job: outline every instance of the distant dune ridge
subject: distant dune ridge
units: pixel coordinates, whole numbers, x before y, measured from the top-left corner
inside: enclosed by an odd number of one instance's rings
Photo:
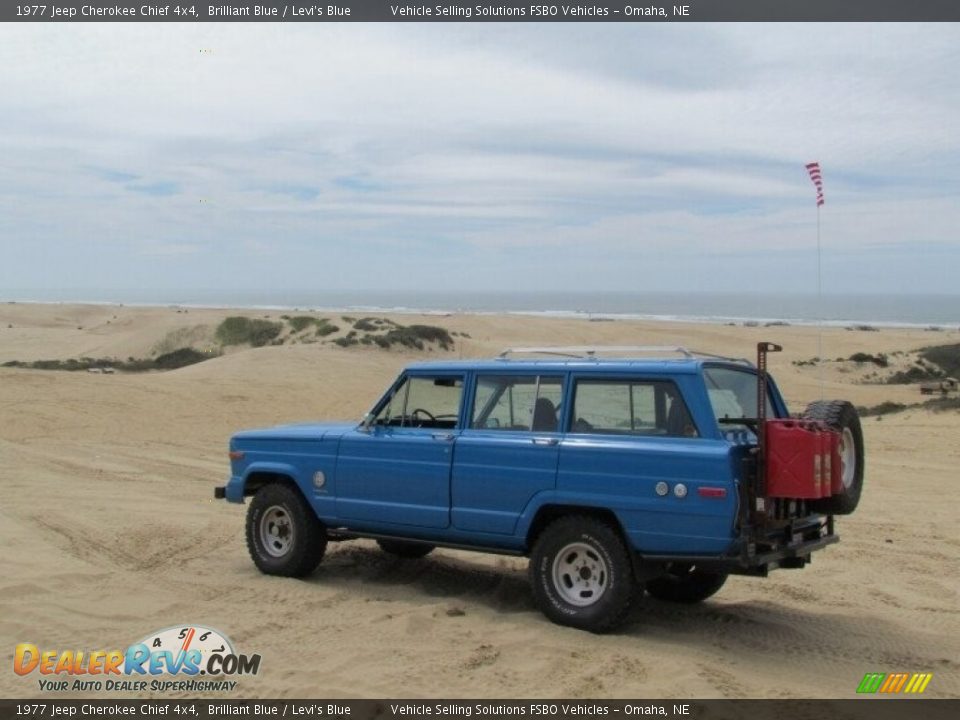
[[[237,429],[312,419],[358,419],[411,359],[490,357],[508,346],[554,344],[678,345],[750,359],[759,340],[781,343],[785,352],[770,356],[770,366],[793,411],[820,397],[845,398],[865,407],[921,401],[916,384],[878,384],[874,375],[910,369],[919,347],[960,342],[960,332],[891,328],[870,332],[826,328],[821,339],[826,362],[817,364],[818,331],[815,327],[722,325],[497,315],[409,315],[380,313],[343,348],[337,345],[365,315],[355,312],[289,312],[290,317],[315,316],[319,322],[283,319],[279,311],[15,303],[0,305],[0,362],[79,358],[152,358],[189,346],[213,358],[172,371],[102,374],[0,367],[0,479],[4,493],[0,534],[5,569],[0,578],[0,630],[9,657],[18,641],[53,649],[113,649],[177,623],[201,623],[221,630],[243,651],[262,654],[261,673],[240,680],[237,697],[852,697],[866,672],[933,672],[925,697],[960,697],[959,543],[957,525],[960,413],[916,408],[864,419],[867,446],[865,494],[856,515],[837,521],[842,543],[819,554],[804,572],[777,571],[768,579],[733,578],[717,596],[698,607],[677,607],[650,600],[639,601],[623,631],[607,637],[550,625],[532,605],[525,560],[442,550],[421,561],[396,561],[365,541],[332,545],[316,574],[305,582],[260,576],[246,554],[242,533],[245,508],[212,500],[212,488],[225,480],[227,439]],[[278,346],[220,345],[215,330],[231,314],[284,323]],[[423,350],[361,338],[384,335],[397,325],[441,327],[453,343],[426,342]],[[41,697],[36,674],[21,678],[8,670],[0,674],[3,697]]]

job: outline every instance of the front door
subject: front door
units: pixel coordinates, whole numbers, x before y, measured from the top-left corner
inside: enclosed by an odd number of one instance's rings
[[[454,445],[459,429],[458,421],[463,387],[463,375],[408,375],[382,402],[369,426],[349,432],[341,439],[336,476],[337,497],[336,504],[338,517],[362,521],[364,528],[389,532],[391,525],[443,528],[449,526],[450,476]]]

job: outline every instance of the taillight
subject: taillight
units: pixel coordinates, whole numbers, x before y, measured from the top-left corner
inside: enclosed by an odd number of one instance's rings
[[[713,498],[725,498],[727,494],[726,488],[720,487],[700,486],[697,491],[698,495],[702,497]]]

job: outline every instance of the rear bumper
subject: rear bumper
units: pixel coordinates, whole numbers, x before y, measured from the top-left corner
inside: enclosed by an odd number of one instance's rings
[[[764,532],[758,529],[740,541],[739,554],[736,560],[738,569],[733,572],[766,575],[769,570],[779,568],[801,568],[811,561],[812,553],[838,542],[839,538],[834,529],[833,516],[812,515],[793,520],[780,527]]]
[[[738,540],[727,554],[717,556],[641,555],[640,560],[647,562],[671,563],[681,562],[694,564],[733,574],[755,575],[766,576],[773,568],[800,569],[811,561],[812,553],[840,541],[839,536],[834,532],[832,517],[812,515],[795,521],[769,532],[746,535]]]
[[[795,540],[779,547],[759,550],[755,547],[750,547],[745,555],[747,565],[765,565],[795,558],[809,558],[811,553],[838,542],[840,538],[835,534],[827,534],[816,538]]]

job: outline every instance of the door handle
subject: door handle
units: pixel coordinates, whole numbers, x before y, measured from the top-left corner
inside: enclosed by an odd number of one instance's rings
[[[559,443],[559,438],[533,438],[532,442],[537,445],[554,446]]]
[[[455,436],[453,433],[435,433],[431,435],[433,439],[441,441],[446,441],[448,442],[454,440]]]

